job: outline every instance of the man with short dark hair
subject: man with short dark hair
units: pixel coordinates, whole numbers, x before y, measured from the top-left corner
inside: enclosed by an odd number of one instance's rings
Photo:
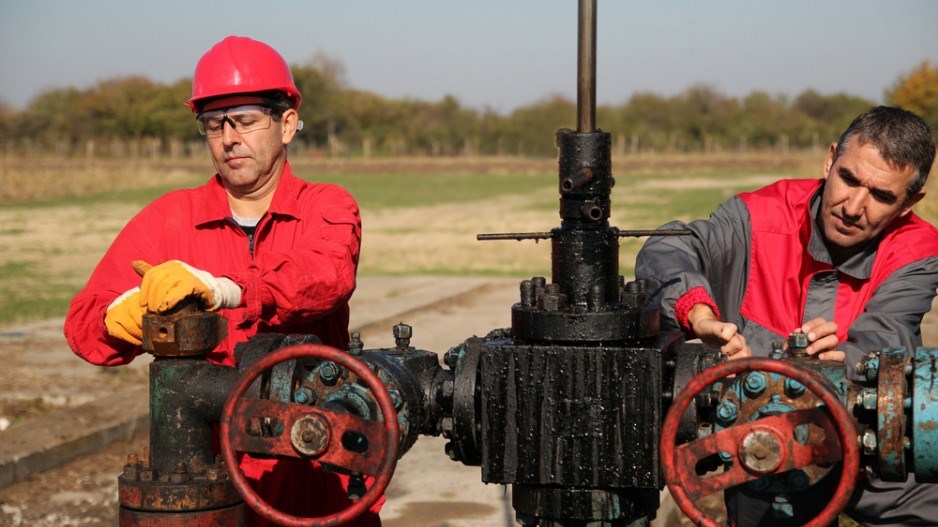
[[[920,324],[938,289],[938,231],[911,211],[925,195],[924,185],[936,154],[931,131],[921,118],[900,108],[876,107],[856,118],[829,151],[820,180],[783,180],[756,191],[740,194],[725,202],[706,220],[667,223],[666,229],[690,228],[693,236],[650,238],[637,256],[636,277],[650,280],[662,310],[662,326],[682,331],[733,358],[768,355],[773,343],[800,329],[808,336],[807,353],[828,360],[846,361],[850,372],[865,352],[890,347],[904,347],[910,351],[921,345]],[[934,525],[938,514],[938,486],[916,485],[912,477],[908,483],[885,483],[873,478],[860,483],[847,512],[864,525]],[[814,517],[825,504],[816,499],[799,500],[795,518],[774,518],[765,498],[744,486],[725,493],[729,515],[740,526],[799,525]]]
[[[297,112],[302,99],[286,61],[271,47],[252,39],[231,36],[218,43],[199,60],[193,80],[193,96],[187,103],[196,116],[196,125],[206,140],[217,173],[202,187],[171,192],[149,204],[121,231],[81,292],[73,300],[66,320],[65,335],[75,353],[96,365],[124,365],[141,353],[142,317],[145,312],[166,313],[185,297],[198,296],[206,309],[218,311],[228,319],[228,338],[207,356],[209,361],[232,366],[234,346],[261,332],[314,334],[329,346],[347,350],[349,313],[348,301],[354,289],[361,237],[360,213],[353,197],[337,185],[308,183],[294,176],[287,160],[287,147],[302,125]],[[263,499],[282,511],[299,516],[327,516],[348,507],[347,479],[310,461],[294,459],[259,459],[244,455],[240,467]],[[383,497],[371,512],[353,522],[360,526],[380,525],[377,514]],[[139,278],[131,266],[136,260],[155,265]],[[248,526],[267,525],[248,510]]]

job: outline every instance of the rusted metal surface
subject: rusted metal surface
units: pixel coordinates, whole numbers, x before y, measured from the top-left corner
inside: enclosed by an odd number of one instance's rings
[[[909,475],[906,466],[906,443],[910,440],[906,434],[906,412],[903,404],[909,396],[906,370],[910,363],[910,359],[904,348],[898,349],[884,349],[879,355],[879,370],[877,376],[877,421],[876,445],[878,452],[878,474],[884,481],[905,481]]]
[[[196,511],[216,508],[241,502],[241,498],[227,477],[213,481],[205,479],[182,482],[170,475],[165,475],[159,479],[147,481],[132,481],[122,476],[119,478],[118,495],[121,506],[129,509],[155,512],[160,511]]]
[[[353,466],[334,465],[347,470],[375,475],[374,484],[351,507],[333,515],[314,518],[304,518],[286,514],[275,509],[253,491],[243,474],[236,470],[230,472],[231,479],[247,505],[264,518],[284,526],[323,527],[343,524],[363,513],[382,495],[387,486],[396,465],[399,436],[399,430],[395,408],[391,396],[378,377],[364,364],[354,357],[328,346],[308,344],[284,348],[262,358],[246,370],[232,389],[224,407],[220,427],[220,438],[222,454],[228,466],[237,466],[235,451],[242,448],[250,452],[261,452],[294,457],[299,456],[290,439],[294,424],[305,416],[312,415],[327,421],[329,430],[328,447],[317,459],[323,462],[344,460]],[[369,423],[345,414],[296,405],[242,399],[250,384],[263,373],[283,361],[311,358],[333,362],[347,369],[366,384],[378,402],[383,418],[382,423]],[[251,418],[270,417],[282,419],[282,430],[278,437],[263,437],[250,433]],[[342,442],[343,431],[353,431],[368,439],[366,446],[357,441]],[[381,433],[376,432],[372,425],[377,426]],[[261,450],[251,450],[258,445]]]
[[[124,527],[245,527],[243,502],[236,505],[197,512],[153,512],[132,510],[121,507],[119,511],[119,526]]]
[[[784,376],[758,371],[753,371],[739,376],[738,382],[730,383],[724,398],[717,405],[717,429],[732,426],[737,423],[747,423],[766,417],[790,412],[815,409],[821,402],[820,396],[808,390],[798,382]],[[832,430],[823,423],[826,417],[822,412],[820,422],[816,423],[809,422],[801,423],[795,428],[791,439],[802,444],[822,444],[832,439]],[[788,351],[792,363],[810,370],[827,365],[813,359],[808,359],[801,344],[803,333],[798,333],[788,340]],[[806,486],[815,484],[830,473],[830,467],[808,464],[802,466],[800,471],[804,477],[799,476],[799,482]],[[733,419],[726,419],[726,407],[731,404],[735,404],[737,408]],[[821,372],[814,371],[827,381],[828,377]],[[787,483],[776,487],[788,487]],[[799,488],[789,490],[798,491],[805,489]],[[837,448],[835,438],[833,448]]]
[[[372,474],[379,472],[383,460],[372,447],[383,442],[386,431],[382,423],[369,421],[352,415],[294,404],[244,399],[239,404],[237,414],[231,418],[231,446],[237,451],[242,452],[300,458],[310,458],[322,463],[343,467],[350,471]],[[259,419],[275,423],[275,429],[286,431],[268,438],[254,425]],[[364,452],[349,450],[346,446],[351,440],[366,446]],[[318,422],[318,437],[313,427],[303,425]],[[307,445],[320,444],[318,449]],[[295,429],[301,429],[298,434],[294,434]],[[308,436],[309,442],[303,442]]]
[[[186,357],[204,355],[213,350],[227,335],[227,320],[216,313],[202,311],[195,300],[189,299],[179,305],[179,307],[165,314],[146,313],[143,317],[143,328],[142,349],[158,357]]]
[[[918,482],[938,483],[938,348],[929,348],[919,347],[916,351],[914,362],[913,385],[912,399],[910,403],[912,423],[912,442],[910,446],[914,456],[914,471]]]
[[[854,425],[844,406],[822,377],[786,361],[756,358],[725,362],[709,368],[693,379],[674,401],[663,424],[660,447],[662,468],[666,482],[677,504],[696,525],[716,526],[715,522],[695,506],[694,500],[720,490],[758,479],[769,473],[775,474],[812,464],[830,462],[842,458],[844,463],[843,474],[834,495],[818,516],[806,525],[821,527],[828,525],[845,506],[851,495],[859,468],[859,453]],[[681,417],[697,395],[715,382],[746,371],[772,372],[796,380],[809,391],[817,395],[824,406],[805,410],[791,411],[736,425],[707,437],[679,446],[675,444]],[[724,473],[705,478],[696,475],[697,462],[722,451],[731,453],[734,462]],[[797,427],[811,423],[819,424],[825,431],[823,442],[803,444],[795,438]],[[754,443],[761,439],[766,441],[758,450]]]

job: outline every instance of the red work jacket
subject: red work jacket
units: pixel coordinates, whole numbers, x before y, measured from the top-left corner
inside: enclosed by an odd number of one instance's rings
[[[73,299],[65,322],[65,335],[74,352],[91,363],[101,365],[125,365],[143,350],[107,334],[103,320],[108,305],[123,292],[141,284],[130,263],[139,259],[155,265],[175,258],[217,276],[228,277],[243,289],[241,306],[219,312],[228,319],[228,338],[206,357],[215,364],[234,365],[233,351],[236,344],[264,332],[316,334],[327,345],[346,350],[348,343],[349,299],[354,289],[361,237],[361,224],[357,203],[343,188],[329,184],[311,184],[296,178],[286,164],[269,209],[257,225],[252,241],[234,221],[221,179],[216,175],[201,187],[173,191],[150,203],[125,226],[95,269],[84,289]],[[240,466],[267,502],[294,515],[321,516],[347,506],[346,479],[303,461],[244,458]],[[357,525],[378,525],[377,514],[361,518]],[[266,525],[251,515],[249,525]]]
[[[838,341],[845,342],[852,326],[878,288],[900,268],[938,254],[938,243],[934,228],[913,214],[898,218],[887,227],[870,257],[872,261],[868,276],[856,277],[844,272],[833,274],[836,270],[830,262],[815,259],[809,251],[814,224],[813,215],[809,213],[810,198],[818,191],[821,182],[808,180],[784,180],[757,191],[738,195],[750,210],[751,241],[748,282],[740,311],[742,316],[782,336],[801,325],[809,308],[810,293],[819,281],[832,277],[830,281],[833,295],[833,319],[838,325]]]

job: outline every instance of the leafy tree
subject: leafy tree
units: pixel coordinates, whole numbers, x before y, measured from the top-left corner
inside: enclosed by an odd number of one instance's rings
[[[673,133],[679,128],[679,111],[672,101],[653,93],[637,93],[632,96],[627,103],[620,111],[623,130],[630,138],[634,136],[643,149],[665,150],[671,146]]]
[[[573,102],[560,95],[554,95],[534,104],[516,109],[507,119],[505,130],[505,153],[510,154],[548,156],[555,156],[557,151],[553,132],[560,128],[572,128],[576,126],[576,106]]]
[[[710,85],[700,84],[690,88],[678,96],[674,102],[679,109],[680,122],[684,137],[694,149],[705,148],[713,141],[726,139],[731,118],[738,110],[738,102],[723,95]]]
[[[82,95],[80,91],[74,88],[51,89],[43,92],[32,99],[22,114],[19,120],[19,127],[20,137],[36,141],[46,145],[53,145],[59,142],[64,141],[73,145],[78,143],[84,136],[84,132],[90,129],[93,125],[89,116],[83,115],[80,104]]]
[[[938,134],[938,65],[933,66],[930,62],[926,60],[913,69],[908,75],[901,76],[886,93],[885,97],[889,104],[896,105],[920,115],[929,124],[934,134]]]
[[[840,92],[832,95],[823,95],[816,91],[809,89],[797,96],[793,102],[791,109],[795,112],[807,117],[822,146],[836,141],[842,132],[856,116],[873,107],[873,102],[859,97]]]

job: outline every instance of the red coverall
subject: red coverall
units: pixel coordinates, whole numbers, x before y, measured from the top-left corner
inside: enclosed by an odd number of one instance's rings
[[[107,306],[123,292],[141,284],[130,263],[141,259],[155,265],[175,258],[219,277],[227,277],[243,288],[241,307],[219,311],[229,322],[228,338],[206,357],[216,364],[232,365],[234,345],[262,332],[316,334],[326,345],[347,349],[349,312],[348,301],[354,289],[361,237],[361,225],[357,202],[342,188],[329,184],[310,184],[295,177],[287,162],[267,214],[258,223],[252,241],[234,221],[220,177],[216,175],[202,187],[173,191],[149,204],[124,227],[94,271],[85,287],[72,301],[65,325],[65,336],[75,353],[95,365],[119,365],[128,363],[143,350],[108,334],[103,323]],[[262,497],[277,509],[299,516],[323,516],[351,505],[346,494],[347,478],[325,471],[308,461],[256,459],[245,456],[240,467]],[[380,526],[377,513],[383,503],[382,497],[369,515],[360,517],[355,526]],[[267,524],[249,512],[248,525],[259,526]]]

